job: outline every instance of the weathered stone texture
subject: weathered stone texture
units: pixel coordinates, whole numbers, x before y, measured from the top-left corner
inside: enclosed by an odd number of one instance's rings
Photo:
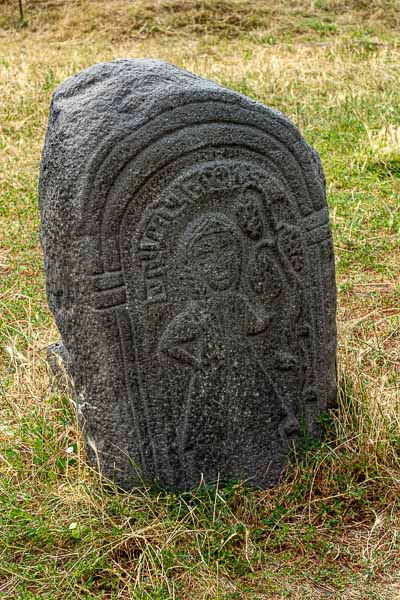
[[[317,153],[308,146],[292,123],[283,115],[241,95],[159,60],[121,60],[94,66],[65,81],[54,93],[42,161],[40,183],[41,235],[45,259],[48,299],[69,356],[69,369],[74,380],[77,406],[90,460],[124,488],[154,479],[167,488],[189,489],[201,481],[244,479],[256,486],[271,486],[279,479],[292,440],[298,443],[304,435],[317,436],[319,414],[335,402],[335,282],[333,249],[321,166]]]

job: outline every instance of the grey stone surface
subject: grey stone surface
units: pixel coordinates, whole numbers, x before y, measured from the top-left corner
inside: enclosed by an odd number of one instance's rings
[[[121,60],[96,65],[65,81],[53,96],[41,167],[40,186],[41,231],[49,302],[69,356],[80,423],[83,428],[89,460],[122,487],[129,488],[143,481],[157,481],[168,489],[189,489],[204,481],[243,479],[252,485],[266,487],[276,483],[287,460],[291,444],[319,435],[319,413],[336,402],[335,361],[336,346],[334,258],[322,170],[318,156],[284,115],[239,94],[159,60]]]

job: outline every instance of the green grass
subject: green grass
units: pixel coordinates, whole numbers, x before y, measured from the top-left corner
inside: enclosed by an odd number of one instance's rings
[[[26,23],[20,28],[16,1],[0,4],[0,428],[0,598],[101,598],[202,599],[212,600],[282,598],[394,599],[400,596],[400,457],[400,92],[399,3],[390,1],[322,0],[296,2],[192,1],[24,1]],[[38,229],[37,178],[50,98],[58,83],[92,63],[124,56],[157,56],[240,91],[288,114],[320,154],[325,171],[336,255],[338,292],[340,407],[326,419],[327,440],[291,468],[276,489],[257,493],[235,483],[225,488],[200,488],[191,494],[173,495],[154,488],[120,493],[87,466],[71,400],[51,384],[45,362],[45,347],[58,336],[46,303]]]

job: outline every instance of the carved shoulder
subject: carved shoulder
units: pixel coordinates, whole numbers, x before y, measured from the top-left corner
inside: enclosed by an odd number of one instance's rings
[[[237,300],[238,315],[243,319],[244,330],[247,335],[255,335],[264,331],[269,327],[273,316],[271,312],[267,312],[263,309],[252,305],[247,297],[241,294],[240,293]]]

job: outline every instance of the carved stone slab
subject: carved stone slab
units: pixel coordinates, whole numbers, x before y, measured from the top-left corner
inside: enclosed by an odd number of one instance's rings
[[[69,369],[74,381],[77,407],[90,461],[126,489],[145,481],[157,481],[167,488],[188,489],[203,481],[245,479],[252,485],[266,487],[278,482],[292,443],[318,435],[319,413],[334,404],[336,391],[335,372],[336,335],[334,258],[324,187],[324,178],[318,155],[303,139],[292,123],[281,114],[232,91],[159,60],[122,60],[96,65],[65,81],[54,94],[41,166],[40,188],[41,230],[49,301],[69,357]]]

